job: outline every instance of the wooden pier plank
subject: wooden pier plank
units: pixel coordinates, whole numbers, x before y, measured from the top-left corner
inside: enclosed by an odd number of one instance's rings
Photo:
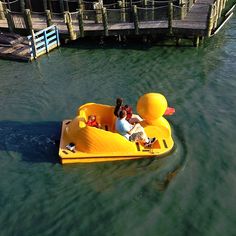
[[[127,34],[131,35],[136,33],[138,27],[138,34],[158,33],[163,34],[170,33],[169,29],[168,20],[150,21],[139,21],[135,28],[134,22],[128,23],[109,23],[105,30],[104,28],[105,26],[101,23],[95,23],[93,21],[83,20],[83,34],[88,36],[90,35],[96,36],[107,35]],[[204,37],[208,35],[212,28],[209,29],[209,13],[211,4],[214,4],[216,0],[196,0],[189,10],[186,16],[181,20],[173,20],[171,26],[174,33],[178,32],[178,37],[182,37],[180,36],[187,37],[190,33],[190,37],[195,36],[199,37],[203,36]],[[64,21],[64,13],[52,13],[52,23],[56,25],[59,29],[59,33],[67,37],[75,33],[77,39],[81,34],[79,27],[79,23],[77,17],[77,13],[73,14],[71,25],[73,29],[72,31],[68,32],[68,25]],[[47,25],[46,13],[38,14],[32,13],[32,19],[33,29],[37,31],[43,29]],[[0,20],[0,28],[8,28],[7,21],[5,20]]]

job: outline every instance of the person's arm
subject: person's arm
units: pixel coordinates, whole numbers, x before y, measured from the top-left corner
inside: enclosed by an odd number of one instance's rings
[[[131,134],[132,134],[132,129],[133,131],[134,126],[129,123],[129,122],[125,120],[123,124],[123,129],[126,133]]]
[[[133,126],[132,124],[132,128],[127,132],[130,136],[132,134],[134,129],[135,129],[136,125],[135,123]]]

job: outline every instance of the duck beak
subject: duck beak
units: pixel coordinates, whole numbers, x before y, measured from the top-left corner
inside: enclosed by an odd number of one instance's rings
[[[164,115],[168,115],[166,116],[170,115],[169,116],[174,114],[175,112],[175,108],[169,107],[168,106],[164,114]]]

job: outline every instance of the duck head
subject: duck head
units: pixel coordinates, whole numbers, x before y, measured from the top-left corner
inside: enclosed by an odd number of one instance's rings
[[[138,99],[137,106],[136,108],[139,115],[144,119],[147,124],[151,125],[155,125],[158,121],[164,114],[168,106],[166,98],[161,94],[159,93],[149,93],[145,94]]]

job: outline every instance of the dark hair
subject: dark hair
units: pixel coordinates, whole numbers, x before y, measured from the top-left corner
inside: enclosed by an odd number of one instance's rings
[[[114,111],[114,115],[117,117],[119,117],[119,113],[118,115],[121,106],[123,102],[123,99],[121,98],[117,98],[116,101],[116,105]]]
[[[123,102],[123,98],[117,98],[116,101],[116,106],[121,106]]]
[[[119,116],[117,116],[121,119],[124,118],[127,114],[128,113],[124,110],[122,110],[119,112]]]

